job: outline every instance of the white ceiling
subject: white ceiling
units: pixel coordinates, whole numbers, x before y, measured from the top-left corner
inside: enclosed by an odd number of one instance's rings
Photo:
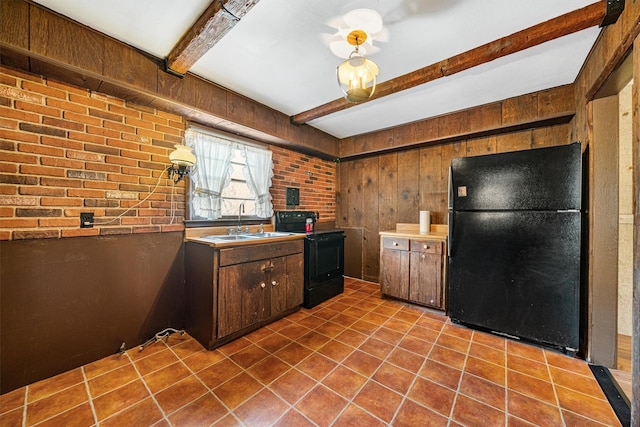
[[[378,82],[386,81],[571,11],[592,4],[592,0],[260,0],[232,30],[192,67],[191,72],[291,116],[341,97],[335,74],[336,66],[343,60],[330,52],[329,41],[336,39],[337,26],[346,12],[359,7],[373,8],[382,14],[385,29],[373,36],[373,46],[366,55],[379,65]],[[491,62],[481,66],[314,120],[308,124],[339,138],[368,132],[573,82],[600,31],[597,26]],[[179,39],[209,5],[210,0],[34,0],[44,6],[160,58],[166,57]]]

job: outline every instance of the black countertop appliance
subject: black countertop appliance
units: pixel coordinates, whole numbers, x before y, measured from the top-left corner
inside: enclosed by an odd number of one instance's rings
[[[582,173],[582,156],[580,142],[569,145],[482,156],[453,159],[451,163],[449,190],[449,315],[453,321],[559,348],[568,353],[577,353],[580,345],[580,330],[583,246]]]
[[[311,308],[343,292],[344,288],[344,240],[345,236],[343,230],[315,230],[317,216],[316,212],[302,211],[277,211],[275,215],[275,231],[306,233],[305,243],[304,278],[304,298],[303,307]],[[312,231],[306,232],[308,222],[310,223]]]

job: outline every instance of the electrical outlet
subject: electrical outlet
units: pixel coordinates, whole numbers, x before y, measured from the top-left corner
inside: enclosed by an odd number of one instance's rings
[[[92,228],[93,226],[94,217],[94,213],[92,212],[82,212],[84,213],[80,213],[80,228]]]

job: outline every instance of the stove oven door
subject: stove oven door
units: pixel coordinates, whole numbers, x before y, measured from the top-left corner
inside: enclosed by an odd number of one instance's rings
[[[308,236],[305,240],[307,246],[306,251],[307,259],[305,263],[305,275],[311,285],[333,279],[337,277],[342,277],[344,270],[344,234],[340,233],[333,233],[329,234],[315,235]]]
[[[303,307],[311,308],[343,292],[344,288],[344,234],[340,232],[331,232],[333,233],[315,234],[309,235],[305,240],[305,282]]]

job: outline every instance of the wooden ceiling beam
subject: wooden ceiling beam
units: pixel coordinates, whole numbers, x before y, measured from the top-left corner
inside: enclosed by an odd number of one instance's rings
[[[207,8],[194,24],[183,36],[171,51],[165,60],[165,71],[176,75],[183,76],[188,72],[191,67],[225,35],[232,29],[235,25],[259,0],[214,0]]]
[[[289,117],[292,124],[300,125],[310,121],[351,107],[360,104],[418,86],[489,62],[494,60],[591,27],[601,24],[607,14],[607,1],[603,0],[541,23],[457,55],[387,81],[378,84],[372,97],[367,100],[357,104],[352,103],[343,98],[336,99],[327,103]]]

